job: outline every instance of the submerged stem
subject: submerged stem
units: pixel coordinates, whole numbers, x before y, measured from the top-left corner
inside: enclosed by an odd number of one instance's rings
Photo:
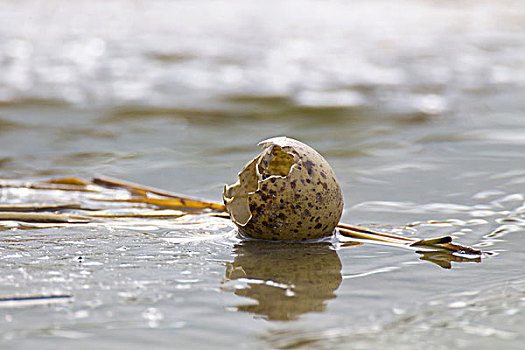
[[[476,249],[458,244],[452,243],[452,237],[448,236],[427,239],[411,238],[385,233],[380,232],[357,226],[340,223],[337,227],[338,230],[343,236],[356,239],[376,241],[407,247],[454,252],[462,254],[470,254],[480,256],[482,252]]]

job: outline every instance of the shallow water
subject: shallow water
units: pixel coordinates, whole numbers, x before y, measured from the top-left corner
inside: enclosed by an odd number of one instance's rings
[[[441,348],[518,349],[525,340],[525,274],[524,270],[525,222],[525,6],[518,1],[497,2],[463,1],[446,4],[427,1],[332,1],[246,2],[236,1],[111,1],[48,1],[0,2],[0,178],[16,179],[108,175],[218,201],[224,184],[233,182],[236,172],[258,152],[257,141],[283,134],[306,142],[328,158],[342,185],[346,203],[342,221],[378,227],[418,237],[453,235],[454,241],[491,252],[478,263],[452,262],[452,269],[444,269],[412,251],[371,244],[344,247],[335,243],[281,246],[237,239],[230,224],[197,217],[203,224],[84,226],[73,228],[2,227],[0,297],[52,294],[73,296],[43,304],[0,304],[1,346],[13,348],[126,348],[132,347],[295,348]],[[1,190],[0,201],[12,203],[16,198]]]

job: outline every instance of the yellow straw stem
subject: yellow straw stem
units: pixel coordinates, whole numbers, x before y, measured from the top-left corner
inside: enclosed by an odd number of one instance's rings
[[[425,239],[410,238],[384,233],[378,232],[365,228],[347,224],[341,223],[337,225],[337,227],[340,233],[344,236],[352,238],[370,240],[388,243],[403,246],[417,247],[429,249],[461,253],[466,254],[481,255],[482,251],[472,248],[452,243],[452,238],[449,236]]]
[[[218,203],[212,202],[197,201],[190,199],[173,199],[155,198],[139,197],[141,198],[121,199],[102,199],[92,198],[91,200],[97,201],[117,203],[140,203],[152,205],[159,207],[167,208],[188,209],[210,209],[218,211],[225,211],[224,205]]]

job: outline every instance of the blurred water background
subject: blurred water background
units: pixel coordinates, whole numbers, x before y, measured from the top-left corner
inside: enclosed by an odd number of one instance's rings
[[[374,245],[347,247],[318,245],[283,248],[240,241],[233,237],[186,243],[160,239],[167,235],[227,232],[232,226],[191,226],[164,231],[146,227],[110,230],[1,228],[0,263],[0,296],[71,292],[74,302],[16,308],[0,307],[0,343],[7,348],[95,348],[103,349],[154,348],[306,348],[329,349],[410,348],[521,349],[525,341],[525,155],[525,2],[512,0],[490,1],[308,1],[110,1],[0,1],[0,178],[25,179],[71,176],[109,175],[218,201],[224,184],[234,181],[236,172],[258,152],[257,141],[283,134],[312,145],[330,161],[338,176],[345,196],[344,222],[395,228],[411,225],[409,233],[420,238],[451,234],[455,240],[493,253],[480,263],[453,263],[449,270],[419,259],[414,252]]]

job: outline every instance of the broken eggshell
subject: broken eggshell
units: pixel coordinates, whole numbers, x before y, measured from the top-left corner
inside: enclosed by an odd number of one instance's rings
[[[239,179],[235,184],[224,187],[223,198],[227,210],[242,235],[258,239],[295,241],[318,239],[331,236],[341,216],[343,208],[343,200],[340,186],[330,165],[320,154],[310,147],[296,140],[285,137],[277,137],[260,142],[264,150],[244,167],[239,174]]]

